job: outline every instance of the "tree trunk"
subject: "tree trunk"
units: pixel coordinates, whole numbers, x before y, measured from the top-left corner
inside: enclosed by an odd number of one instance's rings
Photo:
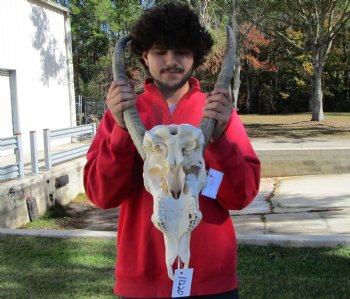
[[[250,112],[251,100],[250,83],[249,76],[249,72],[247,69],[246,76],[246,86],[247,90],[246,101],[245,106],[246,104],[246,113],[249,113]]]
[[[347,69],[344,73],[345,90],[345,99],[347,103],[350,103],[350,71],[348,70]],[[349,66],[350,68],[350,65]]]
[[[311,121],[324,121],[323,104],[322,79],[323,67],[320,67],[319,65],[314,67],[313,83],[312,88],[312,94],[310,102],[310,108],[312,113],[312,117]]]

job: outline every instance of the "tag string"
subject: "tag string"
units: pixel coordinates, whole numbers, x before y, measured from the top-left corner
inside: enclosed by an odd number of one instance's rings
[[[183,269],[185,264],[181,261],[180,257],[177,257],[177,269]]]

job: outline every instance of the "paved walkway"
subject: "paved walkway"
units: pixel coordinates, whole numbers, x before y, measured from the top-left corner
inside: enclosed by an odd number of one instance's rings
[[[251,140],[253,146],[255,150],[273,149],[277,150],[282,149],[350,149],[350,139],[342,138],[344,139],[322,138],[299,138],[295,139],[291,138],[278,138],[274,139],[266,138],[255,138]]]
[[[274,244],[284,246],[350,246],[350,173],[345,174],[319,175],[311,176],[274,178],[262,178],[259,194],[252,204],[241,211],[229,211],[235,226],[238,240],[240,244],[252,244],[259,245]],[[78,230],[22,230],[0,229],[0,234],[12,234],[67,237],[106,237],[115,238],[117,226],[116,222],[117,214],[117,209],[110,210],[93,210],[89,215],[85,226]],[[78,212],[84,207],[77,205],[72,207]]]
[[[289,177],[269,179],[262,179],[260,192],[254,202],[242,211],[231,211],[232,216],[239,239],[242,243],[265,244],[272,243],[285,246],[332,246],[343,245],[350,246],[350,174],[334,174],[330,175],[321,175],[297,177]]]

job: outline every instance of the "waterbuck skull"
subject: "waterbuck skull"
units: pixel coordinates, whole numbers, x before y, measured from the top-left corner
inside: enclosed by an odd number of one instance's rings
[[[216,121],[204,116],[198,128],[185,124],[181,125],[157,126],[146,132],[146,131],[134,106],[123,111],[123,116],[126,127],[140,155],[144,161],[144,182],[146,190],[152,194],[154,202],[153,206],[152,223],[163,233],[166,251],[166,264],[169,278],[173,280],[173,273],[172,266],[177,258],[178,265],[184,264],[184,268],[188,268],[190,257],[190,236],[192,231],[200,222],[202,215],[199,209],[198,196],[205,183],[206,175],[203,152],[215,128]],[[234,67],[236,47],[236,42],[233,30],[227,25],[227,38],[226,51],[222,68],[215,86],[217,88],[229,89]],[[124,58],[125,48],[131,37],[124,37],[116,43],[113,59],[113,72],[114,80],[127,80]]]
[[[191,232],[200,222],[202,215],[199,209],[198,196],[206,181],[206,174],[204,161],[202,153],[204,142],[204,138],[201,130],[190,125],[183,124],[183,125],[156,126],[145,134],[143,145],[146,155],[146,159],[144,163],[144,182],[146,190],[151,193],[154,199],[152,221],[157,228],[163,233],[164,237],[166,253],[166,262],[169,278],[173,277],[172,266],[178,256],[179,262],[183,263],[185,268],[188,267],[190,256],[190,236]]]

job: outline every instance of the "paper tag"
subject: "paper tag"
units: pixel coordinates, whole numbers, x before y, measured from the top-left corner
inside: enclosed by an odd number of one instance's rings
[[[189,268],[190,269],[176,269],[175,271],[175,275],[173,285],[172,294],[172,298],[190,296],[191,286],[193,273],[193,269]]]
[[[215,199],[216,199],[217,193],[219,189],[223,177],[223,173],[221,172],[210,168],[208,172],[206,183],[206,184],[202,190],[201,194],[210,198]]]

